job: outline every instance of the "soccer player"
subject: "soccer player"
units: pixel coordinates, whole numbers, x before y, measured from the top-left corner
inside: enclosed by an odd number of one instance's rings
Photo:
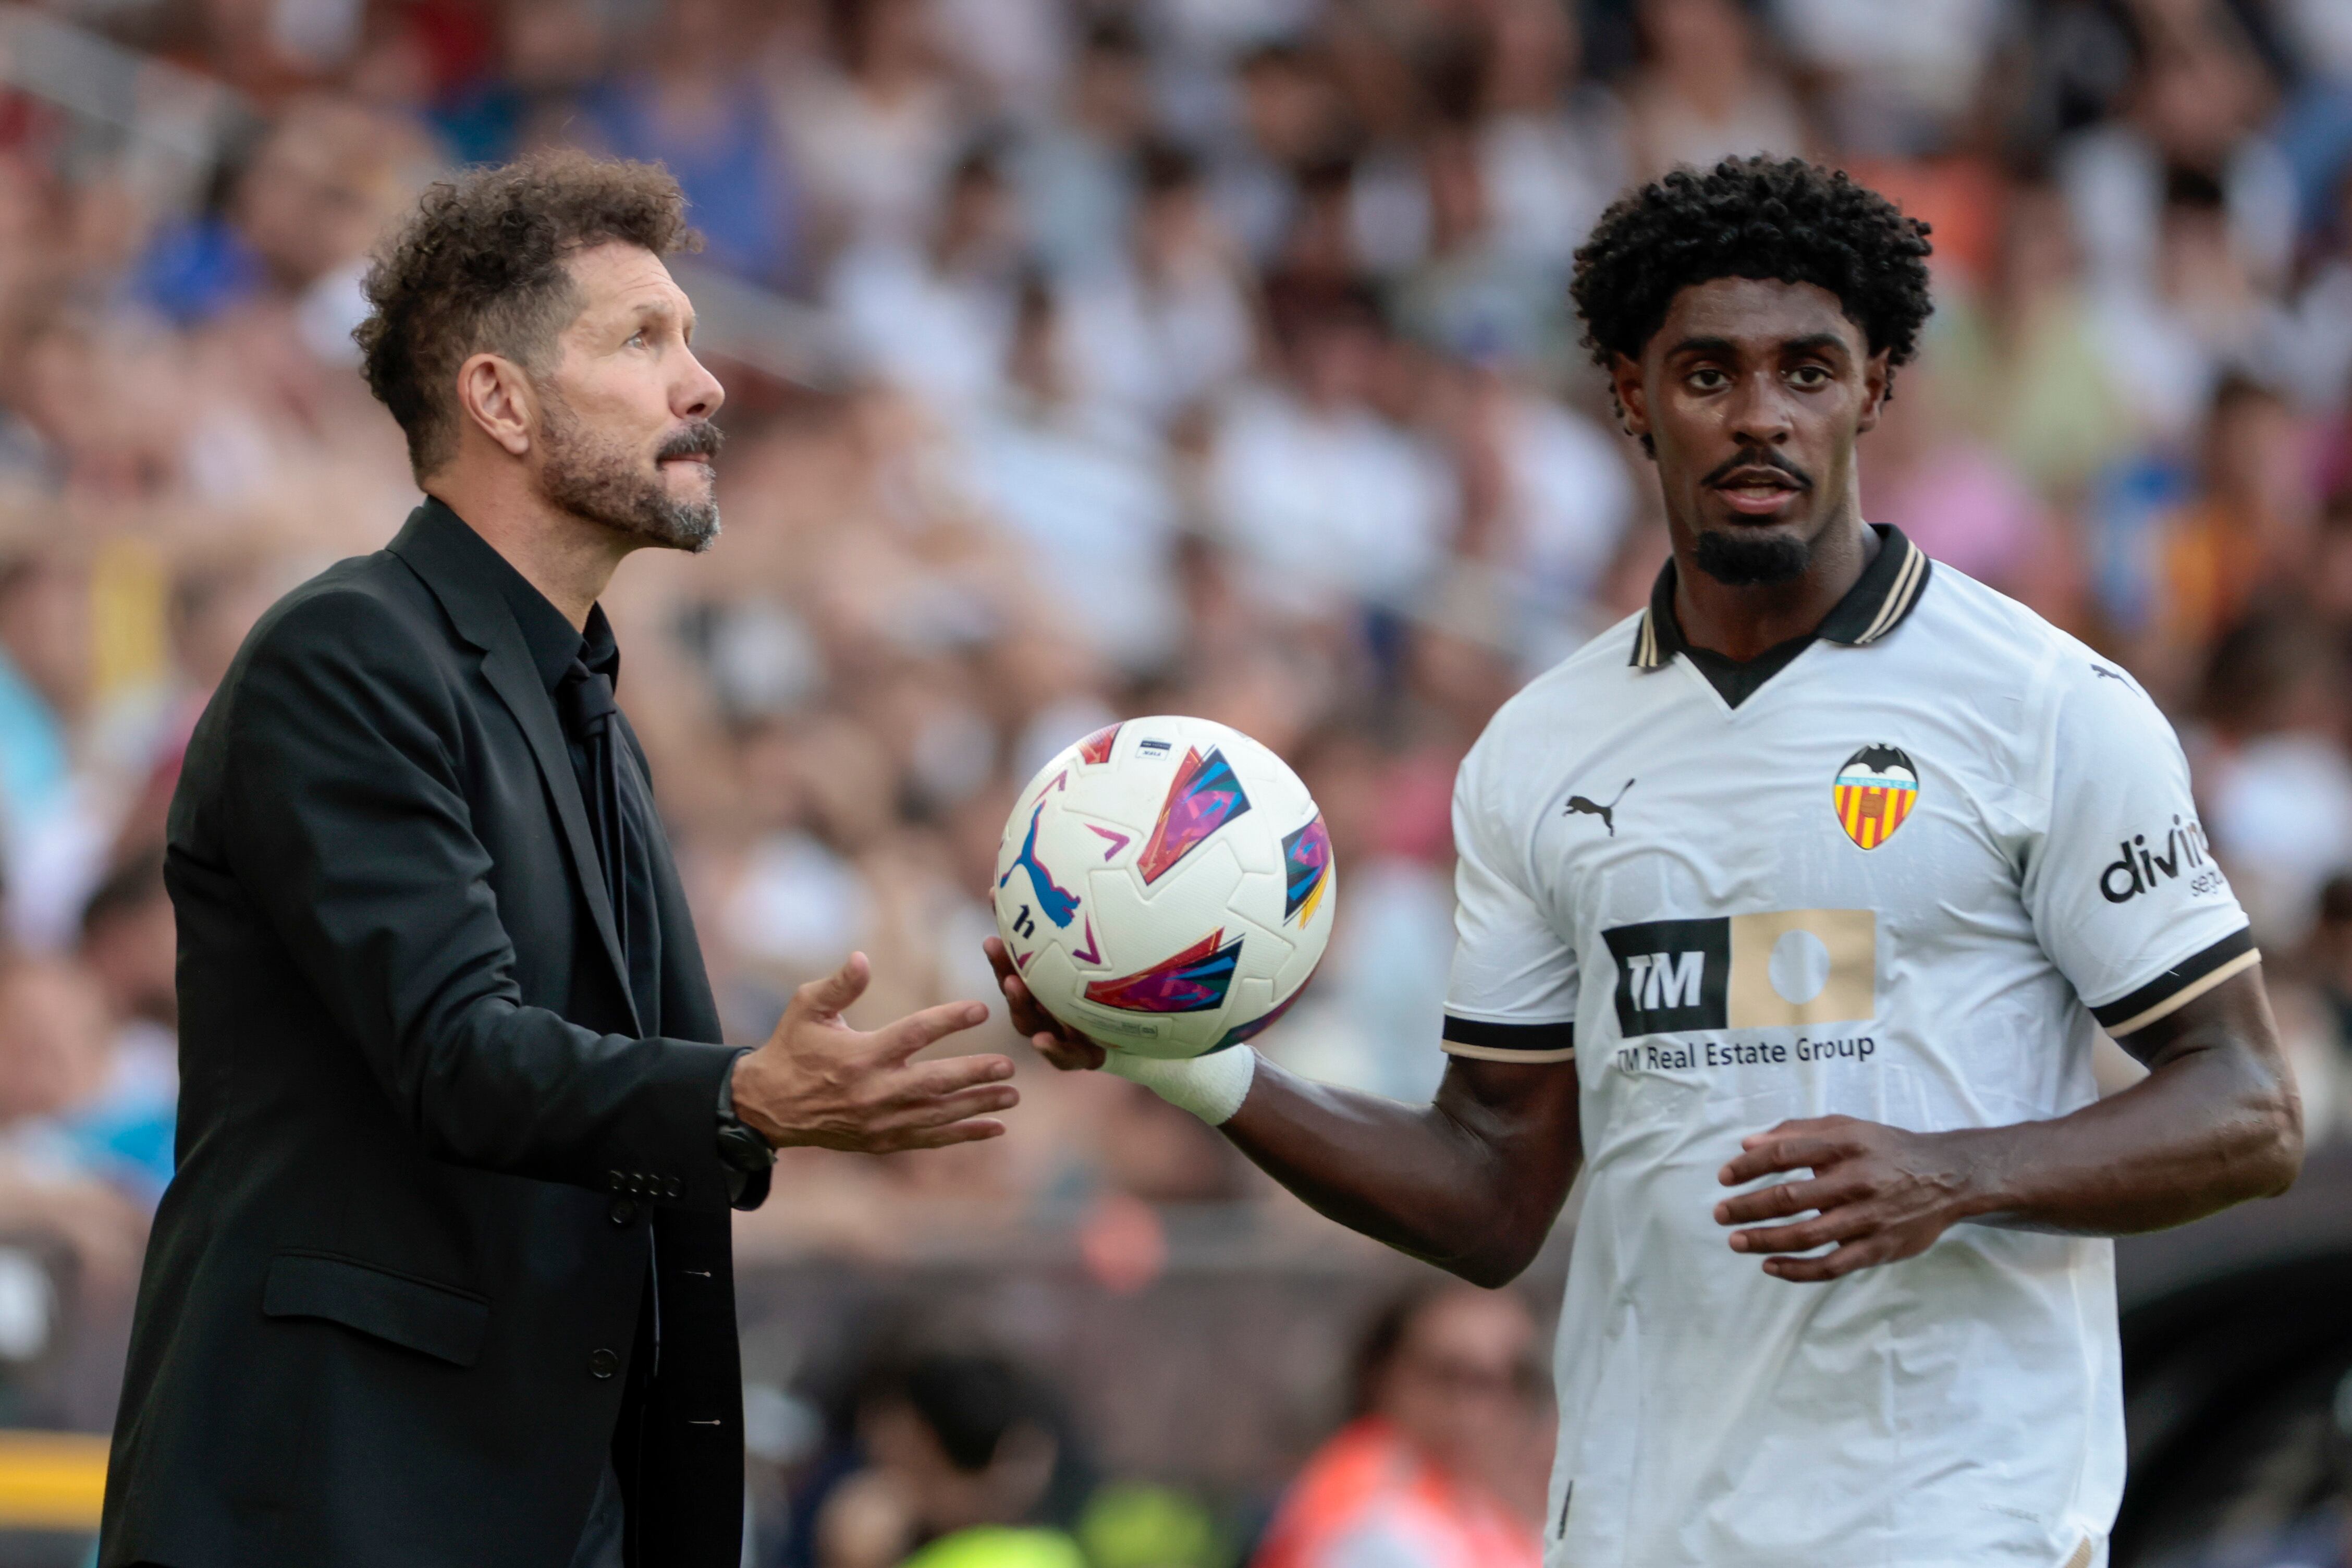
[[[2086,1567],[2102,1562],[2125,1468],[2111,1242],[2285,1189],[2301,1162],[2300,1118],[2242,912],[2205,844],[2181,752],[2165,720],[2127,674],[2009,599],[1927,558],[1895,528],[1864,523],[1856,458],[1928,312],[1926,230],[1876,195],[1805,162],[1750,160],[1672,174],[1616,202],[1580,253],[1572,293],[1630,431],[1654,458],[1673,544],[1646,610],[1604,633],[1505,705],[1461,768],[1454,802],[1459,931],[1444,1039],[1452,1061],[1434,1104],[1411,1107],[1299,1080],[1240,1048],[1188,1063],[1109,1062],[1202,1117],[1321,1213],[1481,1284],[1510,1279],[1535,1256],[1580,1165],[1588,1177],[1556,1352],[1561,1423],[1546,1526],[1550,1563]],[[1100,1066],[1105,1054],[1047,1017],[994,952],[1016,1017],[1059,1066]],[[2100,1100],[2090,1061],[2102,1026],[2150,1068],[2143,1082]]]

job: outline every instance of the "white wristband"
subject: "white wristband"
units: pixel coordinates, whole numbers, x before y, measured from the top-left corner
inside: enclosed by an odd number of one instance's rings
[[[1104,1070],[1146,1087],[1171,1104],[1195,1115],[1211,1126],[1222,1125],[1241,1108],[1254,1079],[1257,1054],[1247,1046],[1237,1046],[1187,1060],[1145,1058],[1115,1048],[1108,1049]]]

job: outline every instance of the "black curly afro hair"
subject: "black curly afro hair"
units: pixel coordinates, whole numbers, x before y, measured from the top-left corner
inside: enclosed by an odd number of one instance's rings
[[[1681,168],[1614,201],[1576,255],[1571,292],[1593,360],[1606,372],[1614,354],[1637,360],[1683,288],[1727,277],[1814,284],[1837,296],[1846,315],[1861,328],[1872,353],[1886,351],[1890,371],[1915,357],[1920,328],[1932,310],[1925,258],[1931,253],[1927,224],[1905,216],[1886,198],[1805,159],[1726,159],[1706,174]]]

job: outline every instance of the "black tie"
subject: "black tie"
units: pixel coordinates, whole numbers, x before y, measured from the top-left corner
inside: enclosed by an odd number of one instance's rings
[[[613,685],[608,676],[575,658],[557,689],[559,711],[568,732],[583,752],[580,782],[629,984],[642,1026],[650,1031],[659,1026],[655,1015],[656,946],[652,927],[651,889],[632,770],[625,772]]]

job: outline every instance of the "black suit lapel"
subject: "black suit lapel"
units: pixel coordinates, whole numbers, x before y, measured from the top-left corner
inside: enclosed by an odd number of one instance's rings
[[[415,510],[388,548],[413,569],[438,600],[460,636],[482,653],[482,674],[512,714],[526,739],[561,821],[576,884],[584,896],[619,994],[629,1012],[633,1033],[641,1028],[595,845],[560,722],[510,612],[491,585],[482,583],[468,552],[491,548],[447,510],[429,501]],[[450,529],[465,531],[468,539],[447,538]]]

